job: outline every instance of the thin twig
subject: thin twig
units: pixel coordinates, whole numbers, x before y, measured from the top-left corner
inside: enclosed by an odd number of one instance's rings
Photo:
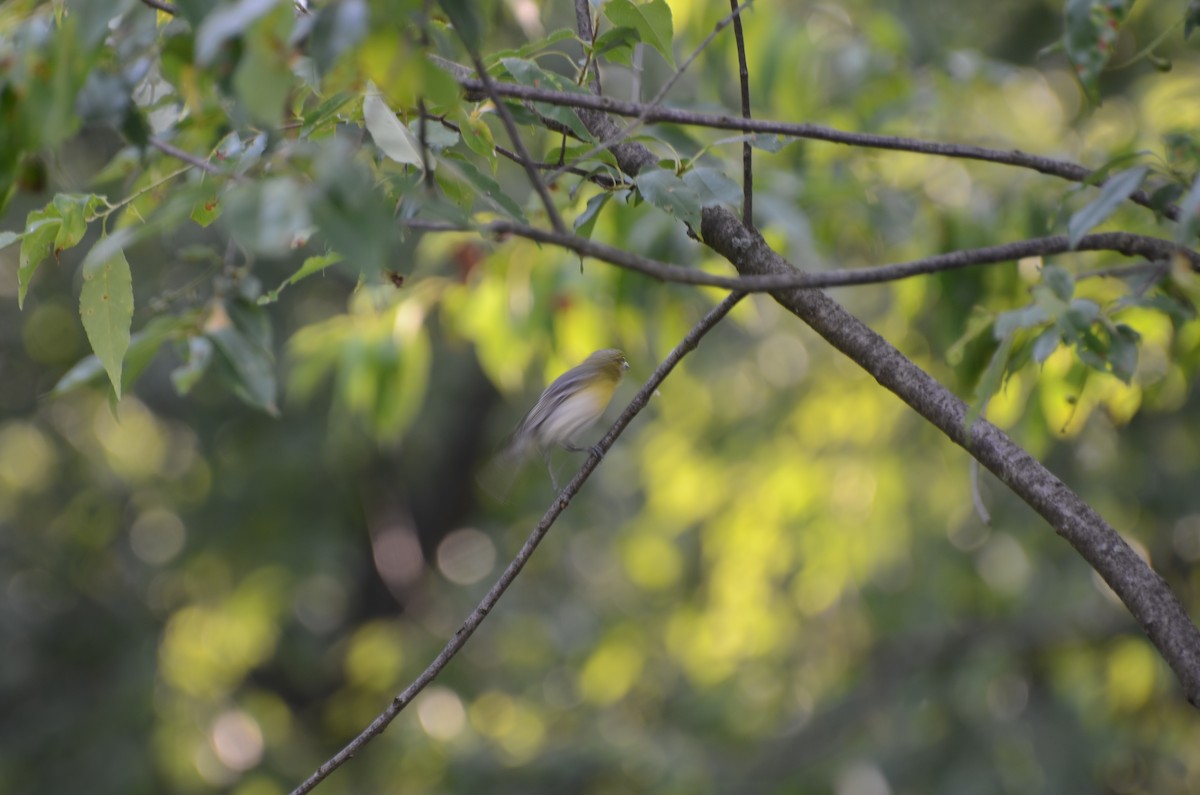
[[[503,82],[494,84],[495,91],[501,95],[527,101],[542,102],[638,119],[644,123],[664,123],[778,135],[855,146],[988,162],[1019,167],[1078,183],[1086,182],[1094,171],[1074,163],[1026,153],[1019,150],[1001,150],[965,144],[955,144],[896,136],[844,131],[817,124],[758,119],[744,119],[739,116],[696,112],[666,107],[659,107],[584,94],[563,92]],[[457,65],[442,59],[434,59],[438,65],[449,70],[467,93],[480,93],[483,86]],[[1178,220],[1178,207],[1155,208],[1145,190],[1139,190],[1130,195],[1130,201],[1159,211],[1170,220]]]
[[[734,21],[734,34],[738,58],[742,114],[743,119],[751,119],[748,68],[740,9],[738,0],[730,0]],[[753,228],[753,193],[752,148],[749,141],[743,141],[743,221],[747,227]]]
[[[557,519],[565,510],[625,428],[645,407],[657,388],[686,354],[695,348],[704,335],[722,319],[745,294],[734,292],[706,314],[662,362],[598,443],[574,477],[557,496],[518,552],[488,592],[437,656],[415,680],[365,729],[347,745],[325,762],[307,779],[292,791],[291,795],[305,795],[381,733],[446,666],[463,647],[493,609],[524,567]]]
[[[592,171],[572,166],[567,168],[567,173],[584,178],[601,187],[611,189],[623,184],[620,180],[613,178],[609,173]],[[461,126],[443,116],[429,114],[428,118],[461,135]],[[495,151],[504,157],[520,165],[524,165],[519,155],[497,144],[492,144]],[[532,166],[537,169],[547,171],[560,168],[561,163],[541,161],[533,161]]]
[[[733,12],[720,21],[708,35],[670,77],[648,103],[642,106],[647,114],[659,105],[687,69],[725,27],[740,16],[741,11],[748,7],[754,0],[748,0],[745,4],[735,8]],[[615,134],[604,139],[590,150],[575,159],[576,163],[583,162],[609,149],[625,140],[648,122],[644,115],[635,114],[636,118],[628,125]],[[548,180],[553,181],[564,169],[549,175]]]
[[[147,6],[171,15],[176,15],[178,12],[176,7],[171,3],[164,0],[140,0]]]
[[[201,170],[213,175],[225,175],[226,171],[204,159],[187,152],[155,136],[149,136],[150,145],[168,155]]]
[[[527,176],[545,208],[551,223],[555,230],[565,233],[567,229],[548,190],[546,182],[532,165],[533,161],[524,145],[513,117],[497,92],[495,83],[488,74],[486,68],[478,54],[472,50],[469,53],[484,90],[492,101],[512,142],[514,150],[518,156]],[[551,183],[558,172],[553,172],[549,180]]]
[[[431,232],[475,231],[500,235],[513,235],[538,242],[556,245],[613,265],[642,273],[662,281],[752,292],[767,292],[788,288],[812,289],[875,284],[973,266],[1014,261],[1024,257],[1060,254],[1071,250],[1068,238],[1062,235],[1045,237],[971,250],[961,250],[908,262],[842,271],[798,272],[788,274],[732,277],[712,274],[692,268],[666,263],[570,233],[553,232],[512,221],[496,221],[475,226],[420,219],[410,219],[403,222],[406,227]],[[1182,253],[1200,270],[1200,255],[1171,241],[1129,233],[1112,232],[1084,236],[1074,251],[1114,251],[1130,256],[1161,258],[1177,252]]]

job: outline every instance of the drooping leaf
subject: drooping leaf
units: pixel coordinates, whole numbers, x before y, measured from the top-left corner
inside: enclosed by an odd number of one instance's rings
[[[683,176],[683,180],[697,195],[702,207],[719,204],[724,204],[739,207],[743,199],[743,191],[739,185],[719,170],[705,166],[700,166],[687,171]]]
[[[108,375],[118,400],[122,392],[121,374],[124,358],[130,343],[130,330],[134,308],[131,271],[123,250],[119,250],[95,262],[84,261],[83,269],[83,284],[80,300],[80,314],[89,343]]]
[[[632,63],[633,46],[641,41],[641,35],[635,27],[627,26],[620,26],[609,29],[597,37],[593,53],[595,57],[606,57],[610,60],[628,66]]]
[[[283,0],[237,0],[231,3],[220,6],[205,17],[196,33],[195,53],[197,62],[202,65],[212,62],[221,46],[227,41],[244,33],[254,22],[280,4]]]
[[[365,125],[379,149],[390,159],[403,164],[423,167],[423,162],[419,148],[419,142],[399,120],[396,115],[386,103],[373,83],[369,83],[363,101],[363,115]]]
[[[317,12],[308,41],[307,50],[321,74],[328,72],[341,54],[354,48],[366,35],[369,21],[369,11],[364,0],[340,0],[340,2],[325,5]]]
[[[1113,375],[1128,384],[1132,379],[1137,367],[1139,334],[1129,326],[1124,324],[1117,324],[1112,330],[1108,360],[1112,370]]]
[[[1070,247],[1074,248],[1090,230],[1104,221],[1127,199],[1140,187],[1149,170],[1147,166],[1138,166],[1114,174],[1101,187],[1099,196],[1072,216],[1068,225]]]
[[[1042,281],[1061,301],[1069,301],[1073,295],[1075,287],[1073,276],[1066,269],[1053,265],[1045,265],[1042,270]]]
[[[276,399],[276,380],[273,353],[264,342],[259,325],[269,322],[261,307],[241,306],[237,313],[231,304],[228,308],[214,309],[214,315],[206,326],[205,333],[212,343],[224,368],[223,373],[237,395],[249,404],[274,416],[278,414]]]
[[[607,190],[590,198],[587,203],[584,211],[577,216],[574,221],[574,231],[582,237],[590,239],[600,211],[612,197],[612,193]]]
[[[1191,245],[1200,233],[1200,176],[1197,176],[1191,187],[1180,203],[1179,210],[1179,223],[1176,229],[1175,237],[1176,241],[1184,245]]]
[[[25,230],[19,254],[18,269],[18,305],[21,309],[32,277],[41,263],[49,253],[61,226],[61,219],[56,208],[50,205],[43,209],[31,211],[27,216]]]
[[[448,158],[447,167],[452,168],[467,180],[474,189],[476,195],[480,197],[493,208],[498,209],[510,217],[523,223],[529,223],[521,208],[501,187],[494,179],[475,168],[473,164],[465,159],[456,156]]]
[[[157,352],[170,336],[191,324],[195,319],[189,314],[178,316],[161,315],[148,322],[145,327],[131,336],[122,371],[123,392],[129,389],[153,359]],[[62,376],[50,392],[51,396],[60,396],[81,386],[101,380],[106,376],[104,366],[94,353],[83,358]]]
[[[207,370],[212,358],[214,346],[211,338],[201,335],[194,335],[189,337],[186,344],[183,363],[172,371],[170,377],[177,394],[182,395],[188,394]]]
[[[672,172],[665,169],[657,168],[641,172],[636,179],[638,190],[647,201],[690,225],[694,231],[699,231],[701,216],[701,204],[695,190]]]
[[[631,27],[637,31],[642,41],[654,47],[672,67],[675,65],[672,51],[673,31],[673,21],[670,7],[665,0],[652,0],[648,2],[636,4],[630,0],[611,0],[603,6],[603,14],[617,27]]]
[[[440,0],[440,4],[457,33],[471,52],[478,53],[483,39],[484,25],[479,16],[477,3],[472,0]]]
[[[396,232],[392,214],[393,204],[377,187],[367,166],[358,160],[350,145],[335,139],[317,161],[315,178],[317,190],[310,192],[309,203],[312,218],[331,246],[362,274],[374,274],[387,265]]]

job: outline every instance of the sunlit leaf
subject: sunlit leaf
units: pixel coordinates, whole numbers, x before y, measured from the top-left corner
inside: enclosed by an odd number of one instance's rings
[[[374,83],[368,85],[363,101],[363,111],[364,123],[376,144],[385,155],[399,163],[423,167],[423,161],[419,148],[419,142],[399,120],[396,115],[382,98]]]

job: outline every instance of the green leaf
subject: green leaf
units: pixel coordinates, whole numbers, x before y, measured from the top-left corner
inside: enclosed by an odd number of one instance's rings
[[[695,190],[672,172],[665,169],[658,168],[641,172],[635,180],[639,191],[646,200],[668,213],[689,224],[694,231],[699,231],[701,216],[701,204]]]
[[[1042,281],[1061,301],[1069,301],[1073,295],[1075,287],[1073,276],[1066,269],[1052,265],[1045,265],[1042,270]]]
[[[118,400],[122,392],[121,374],[124,358],[130,343],[130,330],[134,306],[130,267],[122,250],[118,251],[96,262],[85,261],[83,268],[83,284],[80,300],[80,313],[85,331],[92,348],[108,374]]]
[[[1131,380],[1137,368],[1139,334],[1126,324],[1117,324],[1111,334],[1111,345],[1108,359],[1111,366],[1113,375],[1128,384]]]
[[[611,198],[613,194],[607,190],[590,198],[587,203],[585,209],[574,221],[574,231],[582,237],[590,239],[600,211]]]
[[[1185,41],[1190,38],[1191,34],[1200,24],[1200,0],[1191,0],[1186,10],[1184,20],[1184,37]]]
[[[1034,304],[1029,306],[999,314],[996,318],[993,329],[994,339],[999,340],[1012,336],[1017,330],[1038,327],[1045,323],[1049,318],[1048,314],[1044,307],[1038,304]]]
[[[1133,0],[1068,0],[1064,10],[1064,31],[1062,43],[1084,90],[1092,101],[1099,102],[1099,76],[1112,54],[1117,40],[1119,24],[1126,19]]]
[[[315,178],[317,190],[311,192],[309,206],[312,217],[332,248],[345,257],[360,273],[373,274],[386,266],[396,233],[393,217],[393,205],[375,185],[370,170],[355,157],[352,149],[346,142],[334,139],[317,161]]]
[[[1197,176],[1190,189],[1179,205],[1179,217],[1180,221],[1176,229],[1175,240],[1181,244],[1190,246],[1200,232],[1200,176]]]
[[[282,6],[253,25],[244,40],[244,48],[233,78],[234,91],[250,117],[266,125],[277,125],[280,121],[284,103],[295,80],[289,63],[290,51],[287,44],[294,13],[289,8]]]
[[[323,75],[331,69],[341,54],[355,47],[366,35],[369,22],[369,12],[364,0],[341,0],[336,3],[325,5],[317,12],[308,41],[307,51],[315,63],[319,73]]]
[[[433,120],[426,120],[425,141],[426,145],[433,154],[439,155],[445,150],[457,144],[460,139],[459,133]],[[408,126],[408,131],[412,140],[420,144],[420,119],[414,119]],[[431,161],[431,167],[436,166],[436,161]]]
[[[446,161],[447,168],[453,168],[474,187],[475,193],[470,195],[470,199],[478,196],[482,198],[493,207],[500,210],[510,217],[527,224],[528,220],[520,207],[501,187],[494,179],[479,171],[469,162],[457,156],[453,156]]]
[[[496,173],[498,162],[493,134],[488,124],[475,115],[463,117],[459,124],[460,132],[463,141],[472,152],[488,160],[492,167],[493,174]]]
[[[593,52],[594,57],[607,56],[610,60],[627,66],[631,65],[634,45],[641,41],[641,36],[636,28],[628,26],[613,27],[599,36],[596,40]]]
[[[423,168],[423,161],[419,147],[419,142],[400,121],[382,97],[373,83],[369,83],[363,101],[363,116],[365,125],[379,149],[389,158],[399,163]]]
[[[56,255],[62,251],[73,247],[80,242],[87,230],[87,215],[93,212],[102,201],[99,196],[74,194],[57,194],[52,202],[62,220],[62,222],[55,239],[54,248]]]
[[[1116,173],[1104,183],[1097,198],[1073,215],[1068,224],[1070,246],[1073,249],[1087,232],[1104,221],[1127,199],[1140,187],[1149,170],[1147,166],[1139,166]]]
[[[683,180],[698,196],[702,207],[720,204],[724,204],[739,207],[744,197],[741,187],[719,170],[709,167],[701,166],[686,172],[683,176]]]
[[[213,343],[208,337],[200,335],[190,337],[187,341],[184,363],[172,371],[170,377],[178,395],[187,395],[207,370],[212,359]]]
[[[261,329],[251,327],[266,321],[265,313],[259,307],[242,307],[240,312],[235,313],[231,304],[229,317],[237,319],[206,331],[225,369],[223,373],[231,384],[236,394],[250,405],[260,409],[273,416],[279,413],[276,401],[276,381],[273,355],[261,339]]]
[[[206,16],[196,32],[195,57],[199,65],[207,65],[214,59],[222,45],[230,39],[242,35],[254,22],[280,4],[283,0],[238,0],[221,6]]]
[[[993,354],[987,367],[982,374],[976,387],[971,407],[967,414],[965,424],[968,429],[973,425],[975,420],[982,414],[983,409],[994,394],[998,392],[1003,384],[1014,342],[1014,336],[1010,334],[1000,339],[1000,343]]]
[[[294,284],[311,275],[319,272],[332,265],[342,261],[343,257],[338,253],[327,253],[329,254],[311,256],[305,259],[300,268],[276,288],[258,299],[257,303],[261,305],[272,303],[277,300],[280,293],[288,286]]]
[[[477,3],[473,0],[440,0],[440,5],[456,31],[470,51],[477,54],[482,44],[484,29],[483,24],[479,17]]]
[[[188,315],[178,316],[163,315],[154,318],[140,331],[132,335],[122,371],[122,390],[127,391],[150,363],[164,342],[174,333],[192,323],[194,318]],[[86,384],[98,381],[105,376],[104,366],[94,353],[82,359],[60,378],[51,391],[51,396],[59,396]]]
[[[1032,346],[1032,358],[1038,365],[1043,364],[1058,347],[1061,342],[1061,333],[1057,327],[1051,326],[1045,330],[1037,337]]]
[[[212,191],[195,202],[189,218],[203,228],[207,228],[221,216],[222,205],[218,198],[214,187]]]
[[[617,27],[630,27],[636,29],[642,41],[655,48],[673,68],[675,64],[672,51],[673,27],[672,15],[670,8],[665,0],[651,0],[645,3],[635,4],[629,0],[611,0],[604,5],[603,13]]]
[[[18,273],[18,304],[21,309],[28,289],[33,276],[40,264],[50,252],[61,226],[61,219],[53,205],[48,205],[45,209],[31,211],[27,216],[25,229],[19,254]]]
[[[291,250],[295,241],[309,230],[313,222],[306,199],[306,191],[298,182],[288,177],[277,177],[258,182],[240,182],[231,187],[223,201],[225,207],[224,222],[237,242],[254,252],[268,256],[279,256]]]
[[[587,94],[585,90],[560,76],[543,70],[534,62],[517,58],[502,58],[501,63],[515,81],[523,85],[572,93]],[[569,127],[581,140],[592,140],[591,134],[574,109],[542,102],[533,102],[533,107],[540,114]]]

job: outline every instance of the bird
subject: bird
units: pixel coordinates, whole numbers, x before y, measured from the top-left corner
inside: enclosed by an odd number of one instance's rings
[[[525,459],[534,451],[541,453],[555,490],[559,488],[551,463],[551,454],[556,445],[577,453],[590,448],[576,446],[576,436],[591,426],[602,416],[629,366],[626,356],[620,349],[608,348],[595,351],[582,362],[556,378],[542,393],[534,405],[509,436],[495,460],[501,464]]]

